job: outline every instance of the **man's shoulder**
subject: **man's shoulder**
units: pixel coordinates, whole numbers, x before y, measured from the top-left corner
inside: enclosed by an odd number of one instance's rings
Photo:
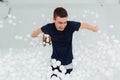
[[[42,27],[51,28],[54,26],[54,23],[48,23],[46,24]]]
[[[67,25],[69,26],[73,26],[76,22],[77,21],[67,21]]]
[[[68,21],[67,24],[68,22],[68,26],[73,26],[82,24],[80,23],[82,22],[75,21]]]
[[[53,23],[48,23],[45,25],[52,26],[55,24]]]

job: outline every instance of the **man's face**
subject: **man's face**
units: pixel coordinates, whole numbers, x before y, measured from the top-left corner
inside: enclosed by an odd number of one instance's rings
[[[69,18],[66,17],[62,18],[58,16],[59,17],[54,18],[53,20],[55,24],[57,30],[59,31],[63,31],[65,28],[67,24],[67,19]]]

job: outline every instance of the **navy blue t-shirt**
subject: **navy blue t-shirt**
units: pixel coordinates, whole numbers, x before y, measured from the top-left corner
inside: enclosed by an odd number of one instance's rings
[[[51,58],[53,59],[60,60],[62,65],[66,65],[72,63],[73,56],[72,51],[72,41],[73,33],[74,31],[78,31],[80,27],[81,23],[79,22],[71,21],[67,21],[67,25],[63,31],[58,31],[56,28],[54,23],[50,23],[42,27],[41,29],[45,34],[49,34],[51,36],[53,51]]]

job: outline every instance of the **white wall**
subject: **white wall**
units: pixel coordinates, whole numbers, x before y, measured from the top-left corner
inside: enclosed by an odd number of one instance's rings
[[[50,3],[48,4],[53,3],[51,4],[60,3],[58,4],[63,3],[68,3],[72,4],[70,3],[75,4],[82,4],[80,3],[84,4],[82,3],[87,4],[97,4],[101,3],[108,4],[118,4],[119,2],[119,0],[7,0],[13,5],[24,5],[25,4],[30,5],[37,4],[35,5],[39,4],[37,5],[42,4],[46,4]]]

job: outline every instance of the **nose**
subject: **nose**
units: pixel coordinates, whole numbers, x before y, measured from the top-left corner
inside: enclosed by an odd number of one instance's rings
[[[60,26],[64,28],[66,25],[67,24],[60,24],[62,25]]]
[[[59,27],[61,28],[65,28],[65,25],[64,24]]]

